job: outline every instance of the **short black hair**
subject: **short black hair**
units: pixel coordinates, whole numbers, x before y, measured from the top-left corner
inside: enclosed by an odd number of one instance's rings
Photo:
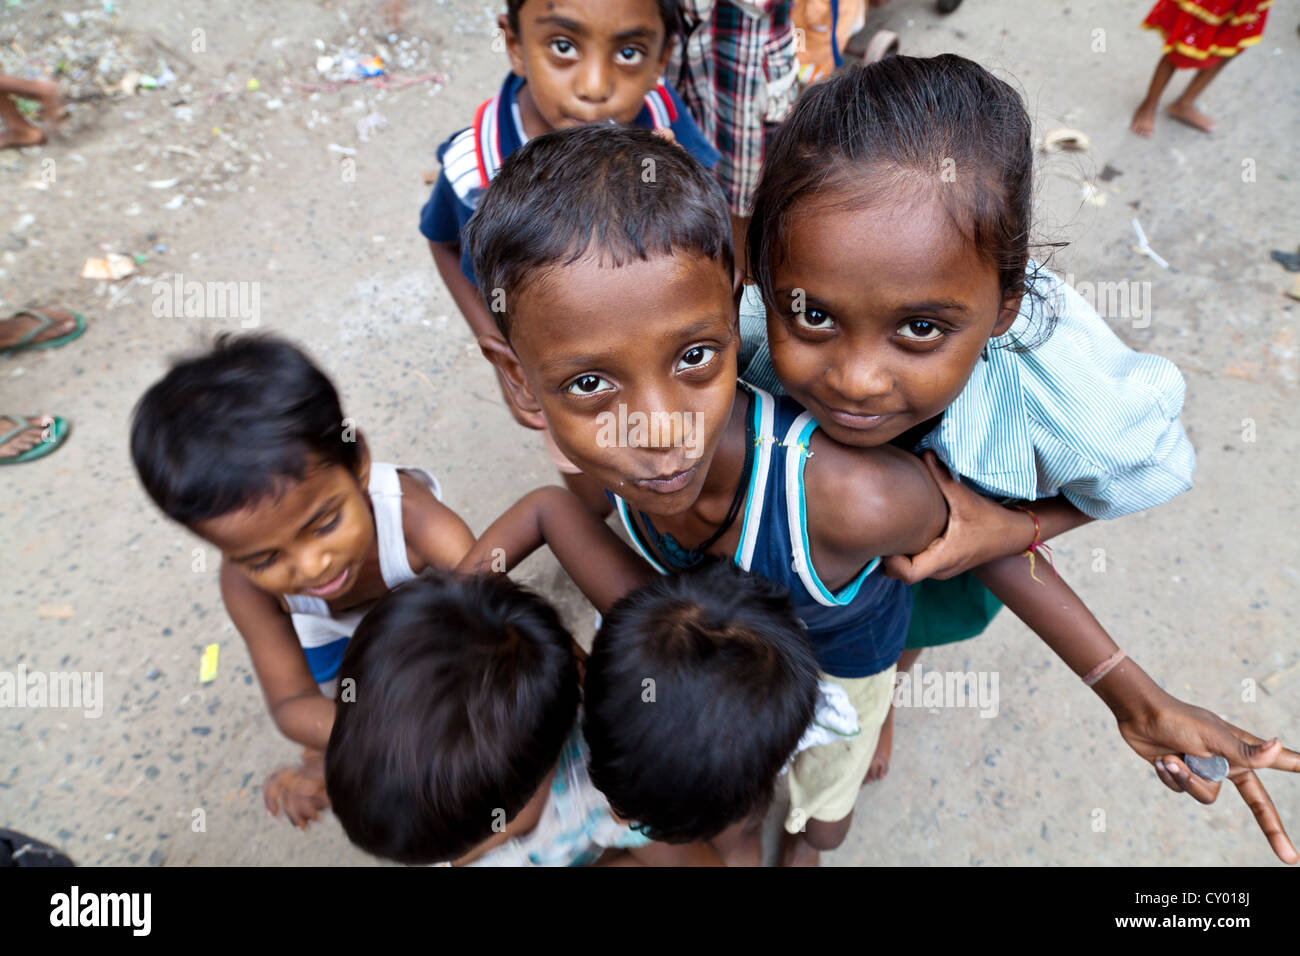
[[[685,252],[715,260],[731,274],[734,260],[730,220],[725,196],[715,177],[682,148],[636,126],[588,125],[550,132],[535,138],[510,155],[485,193],[465,232],[480,293],[503,335],[510,338],[510,302],[541,269],[576,263],[594,250],[615,268],[633,260]]]
[[[501,573],[474,577],[428,572],[385,595],[363,618],[348,645],[341,664],[339,702],[325,757],[326,785],[333,810],[352,842],[369,853],[403,863],[425,864],[456,859],[497,832],[525,806],[557,763],[565,741],[575,728],[580,691],[572,640],[551,604]],[[353,701],[343,691],[350,678]]]
[[[219,334],[209,351],[175,362],[166,375],[147,390],[134,409],[130,440],[133,462],[146,492],[167,516],[187,526],[246,507],[277,492],[285,480],[303,480],[313,467],[338,465],[357,473],[362,459],[360,443],[347,433],[338,394],[328,377],[295,344],[271,335],[237,335]]]
[[[660,15],[665,28],[665,44],[680,30],[679,18],[680,16],[678,0],[657,0]],[[519,12],[527,0],[507,0],[507,15],[509,26],[517,37],[519,33]]]
[[[997,269],[1002,296],[1025,295],[1041,299],[1026,275],[1032,225],[1033,177],[1032,124],[1019,92],[975,62],[952,53],[927,58],[892,56],[868,65],[844,68],[808,90],[768,144],[747,233],[748,267],[770,308],[774,305],[773,275],[785,242],[784,223],[797,202],[831,187],[852,189],[878,176],[880,196],[908,189],[926,190],[942,200],[950,218],[978,254]],[[1050,317],[1043,338],[1052,330]]]
[[[708,839],[765,807],[772,797],[776,778],[814,716],[819,672],[811,644],[783,589],[724,560],[698,570],[662,577],[627,596],[607,613],[586,667],[584,732],[590,753],[590,776],[618,815],[655,840],[671,843]]]

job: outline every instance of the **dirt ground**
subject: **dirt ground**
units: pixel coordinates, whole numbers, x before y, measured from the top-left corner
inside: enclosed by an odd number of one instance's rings
[[[494,92],[507,66],[492,46],[494,3],[128,0],[105,5],[10,1],[0,13],[0,70],[29,77],[61,66],[72,109],[61,138],[47,146],[0,154],[0,315],[31,304],[63,304],[87,315],[90,331],[68,347],[0,359],[0,410],[65,415],[74,425],[67,446],[39,462],[4,469],[0,516],[0,670],[103,672],[104,713],[28,708],[0,712],[0,823],[61,845],[79,864],[368,864],[330,817],[304,835],[262,809],[261,780],[297,752],[270,721],[243,647],[218,599],[216,551],[159,516],[137,485],[125,444],[131,405],[174,355],[255,318],[227,307],[225,317],[187,316],[157,304],[175,282],[256,283],[259,325],[301,341],[329,371],[380,459],[428,467],[441,478],[446,500],[478,531],[525,490],[555,478],[540,442],[513,425],[415,227],[438,145]],[[1123,340],[1177,361],[1188,383],[1184,421],[1199,454],[1195,490],[1152,512],[1076,530],[1055,547],[1057,565],[1128,652],[1175,694],[1300,749],[1296,628],[1300,588],[1296,328],[1300,305],[1279,293],[1294,281],[1268,254],[1297,246],[1298,6],[1276,3],[1263,42],[1225,69],[1202,101],[1220,125],[1210,137],[1161,117],[1149,142],[1126,129],[1158,56],[1158,37],[1137,29],[1146,5],[1115,1],[970,0],[946,19],[921,0],[894,0],[871,24],[898,31],[906,54],[960,52],[1018,83],[1041,133],[1065,125],[1086,131],[1092,147],[1039,163],[1039,238],[1062,243],[1052,266],[1081,286],[1142,290],[1132,301],[1099,304]],[[963,708],[900,710],[890,775],[863,791],[850,840],[825,860],[831,865],[1269,865],[1277,862],[1232,787],[1209,809],[1167,791],[1121,740],[1105,707],[1020,623],[1003,614],[984,637],[925,654],[923,668],[999,674],[1001,704],[994,718]],[[521,577],[553,596],[586,639],[592,613],[547,554],[526,563]],[[345,60],[376,55],[409,83],[328,85]],[[1279,812],[1300,838],[1300,778],[1265,773]],[[110,252],[138,258],[136,275],[114,281],[80,278],[84,261]],[[217,680],[199,683],[200,655],[213,642],[221,647]],[[1170,269],[1134,252],[1134,217]],[[121,92],[127,70],[169,81],[159,88]]]

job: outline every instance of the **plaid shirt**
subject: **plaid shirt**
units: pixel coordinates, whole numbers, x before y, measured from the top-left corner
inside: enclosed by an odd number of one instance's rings
[[[732,213],[738,216],[748,215],[762,163],[769,126],[782,122],[794,105],[798,64],[790,0],[678,0],[682,35],[669,68],[669,77],[702,131],[722,155],[715,172],[727,193]]]

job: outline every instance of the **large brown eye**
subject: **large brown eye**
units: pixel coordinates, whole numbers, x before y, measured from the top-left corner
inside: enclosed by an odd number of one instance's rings
[[[707,346],[696,346],[686,350],[678,364],[678,370],[686,370],[703,366],[717,354],[717,349]]]
[[[832,321],[829,315],[822,310],[813,308],[793,313],[793,319],[796,324],[803,328],[817,331],[829,329],[832,325]]]
[[[911,320],[900,327],[899,332],[903,337],[916,341],[932,342],[942,337],[943,333],[941,329],[933,323],[923,320]]]
[[[578,377],[568,386],[567,390],[570,394],[581,395],[593,395],[611,386],[604,379],[595,375],[587,374]]]

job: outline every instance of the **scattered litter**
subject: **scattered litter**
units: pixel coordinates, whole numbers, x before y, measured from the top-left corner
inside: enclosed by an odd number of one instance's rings
[[[150,181],[148,184],[150,188],[157,189],[167,189],[172,188],[180,182],[179,178],[172,178],[170,179]]]
[[[1090,148],[1090,139],[1087,134],[1080,130],[1069,128],[1058,128],[1045,134],[1042,147],[1044,152],[1072,151],[1084,151]]]
[[[36,217],[32,214],[28,213],[23,213],[15,223],[13,229],[14,232],[22,232],[36,221]]]
[[[138,271],[136,265],[129,256],[113,253],[101,258],[93,258],[87,259],[81,274],[82,278],[116,280],[132,275]]]
[[[354,157],[358,151],[354,148],[345,147],[332,143],[327,146],[328,151]]]
[[[176,76],[172,70],[164,64],[160,70],[156,78],[156,83],[159,88],[165,88],[175,81]]]
[[[426,170],[422,175],[422,180],[425,185],[430,185],[436,182],[439,176],[439,170]]]
[[[1108,163],[1107,162],[1097,178],[1102,182],[1108,182],[1117,177],[1122,175],[1122,171]]]
[[[127,70],[123,75],[117,87],[117,89],[126,94],[130,95],[135,93],[139,85],[143,75],[140,71],[134,70]]]
[[[1300,301],[1300,277],[1298,277],[1295,285],[1285,290],[1283,294],[1293,299]]]
[[[183,195],[175,195],[168,202],[164,204],[163,208],[170,210],[179,209],[184,204],[185,198]]]
[[[37,612],[39,618],[46,619],[69,619],[75,617],[75,610],[72,605],[62,604],[45,604],[38,607]]]
[[[328,75],[333,68],[335,61],[333,57],[323,55],[316,58],[316,70],[323,75]]]
[[[216,679],[218,667],[219,645],[214,643],[206,646],[203,653],[200,666],[200,682],[206,684]]]
[[[1085,181],[1081,183],[1081,195],[1083,200],[1092,205],[1100,207],[1106,205],[1106,195],[1101,191],[1091,182]]]
[[[156,89],[158,86],[158,82],[155,76],[144,74],[140,76],[138,84],[139,88],[148,89]]]
[[[1300,248],[1295,252],[1287,252],[1279,250],[1271,250],[1271,258],[1281,264],[1287,271],[1294,272],[1300,272]]]
[[[371,57],[356,64],[354,68],[354,74],[364,78],[379,76],[384,75],[385,71],[382,60],[378,57]]]
[[[250,91],[257,91],[260,87],[260,81],[255,78],[250,78],[246,84],[246,88]]]
[[[168,252],[168,248],[167,244],[163,243],[159,243],[154,246],[154,251],[159,254],[165,254]]]
[[[1300,675],[1300,660],[1288,667],[1276,671],[1264,678],[1261,683],[1265,690],[1271,694],[1277,693],[1284,683]]]
[[[199,158],[199,153],[195,150],[189,147],[180,145],[169,145],[164,148],[164,152],[168,153],[185,155],[195,159]]]
[[[1163,268],[1168,269],[1169,263],[1153,251],[1149,245],[1145,234],[1138,220],[1135,218],[1131,220],[1138,240],[1136,245],[1131,247],[1136,251],[1149,257]]]
[[[379,130],[388,127],[388,122],[385,116],[377,111],[373,111],[358,121],[356,127],[359,141],[368,142],[371,135]]]

